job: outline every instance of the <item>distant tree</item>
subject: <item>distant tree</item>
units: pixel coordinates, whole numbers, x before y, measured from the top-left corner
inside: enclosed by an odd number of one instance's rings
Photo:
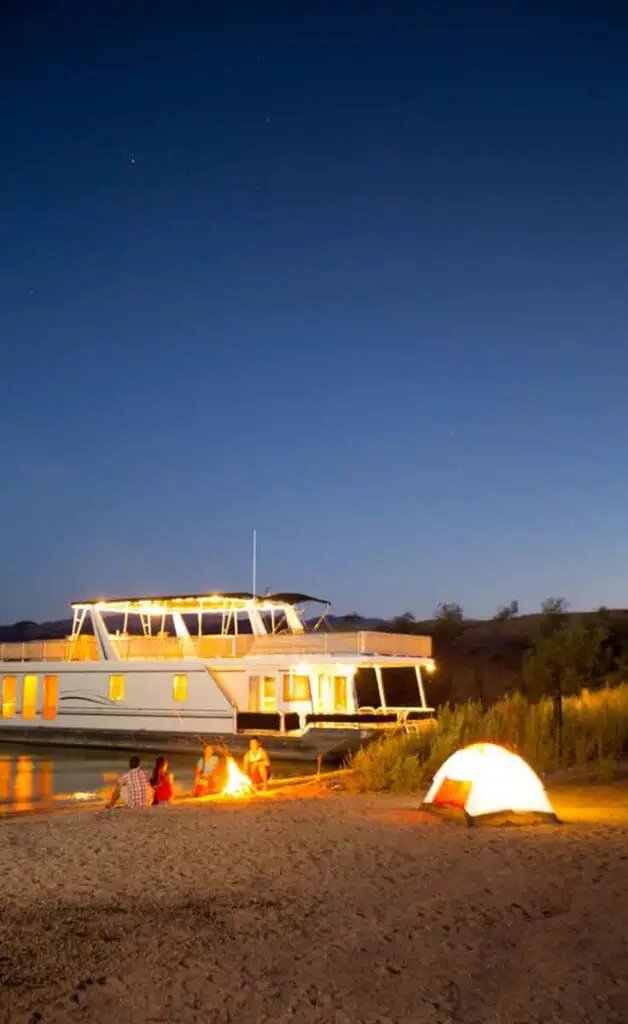
[[[568,610],[570,606],[566,599],[561,597],[549,597],[541,603],[541,610],[544,615],[554,615],[565,614]]]
[[[453,622],[458,623],[463,621],[464,617],[463,609],[461,605],[455,602],[441,602],[437,607],[435,614],[435,620],[442,622]]]
[[[609,669],[609,653],[607,648],[608,632],[605,628],[578,623],[570,628],[563,624],[550,631],[542,632],[533,646],[524,657],[522,665],[522,674],[526,692],[533,697],[549,696],[553,700],[556,744],[558,757],[562,754],[563,720],[563,697],[580,691],[583,687],[600,684]],[[551,618],[559,613],[549,612]]]
[[[516,617],[519,613],[519,602],[516,600],[512,600],[509,605],[504,605],[499,607],[497,612],[494,617],[494,620],[499,621],[507,621]]]
[[[435,612],[435,622],[432,630],[437,652],[447,648],[451,643],[457,639],[464,629],[464,616],[462,606],[454,602],[444,602],[439,604]]]
[[[605,647],[608,655],[609,667],[614,676],[614,682],[623,682],[628,675],[628,617],[622,613],[613,612],[605,606],[601,606],[587,617],[586,622],[589,628],[601,628],[607,632],[608,638]]]
[[[393,630],[399,632],[409,632],[414,624],[415,622],[415,616],[410,612],[408,611],[400,615],[394,617],[391,621],[390,625]]]
[[[540,626],[540,631],[543,636],[550,636],[557,631],[566,627],[568,620],[568,613],[569,603],[563,598],[558,598],[550,597],[543,601],[541,605],[542,612]]]
[[[598,626],[602,626],[606,628],[611,629],[614,624],[613,616],[608,607],[601,605],[592,613],[588,617],[589,622]]]

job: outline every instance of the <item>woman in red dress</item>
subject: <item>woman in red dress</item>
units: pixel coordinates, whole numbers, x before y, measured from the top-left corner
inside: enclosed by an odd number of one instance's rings
[[[160,756],[156,759],[151,781],[154,792],[154,797],[153,806],[160,804],[166,804],[171,801],[173,794],[172,776],[168,771],[168,762],[165,757]]]

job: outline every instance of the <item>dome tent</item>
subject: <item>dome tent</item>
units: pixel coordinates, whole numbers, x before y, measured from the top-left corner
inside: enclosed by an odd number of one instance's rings
[[[533,770],[521,757],[505,748],[493,743],[476,743],[457,751],[441,766],[434,778],[422,805],[424,810],[458,810],[464,812],[469,824],[485,821],[516,821],[521,823],[535,820],[558,822],[557,818],[552,808],[541,780]]]

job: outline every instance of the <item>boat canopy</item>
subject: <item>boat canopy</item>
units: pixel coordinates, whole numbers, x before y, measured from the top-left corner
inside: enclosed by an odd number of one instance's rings
[[[107,598],[103,597],[71,602],[73,609],[81,609],[96,608],[102,612],[136,612],[141,614],[186,613],[203,611],[212,612],[246,610],[253,607],[260,611],[289,606],[293,607],[310,602],[330,606],[330,601],[303,594],[290,592],[260,595],[256,596],[249,592],[222,593],[218,592],[210,592],[203,594],[187,595],[161,595]]]

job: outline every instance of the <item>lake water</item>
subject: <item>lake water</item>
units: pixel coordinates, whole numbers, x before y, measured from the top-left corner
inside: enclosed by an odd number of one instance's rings
[[[116,777],[128,767],[129,754],[124,751],[109,751],[90,748],[76,748],[68,749],[0,744],[0,811],[26,811],[48,807],[65,806],[97,799],[103,789],[111,786]],[[192,791],[195,763],[200,753],[181,753],[168,756],[170,770],[174,773],[176,790]],[[285,777],[309,774],[315,772],[315,765],[282,761],[273,765],[273,777]],[[156,754],[145,753],[142,757],[142,766],[151,773]]]

